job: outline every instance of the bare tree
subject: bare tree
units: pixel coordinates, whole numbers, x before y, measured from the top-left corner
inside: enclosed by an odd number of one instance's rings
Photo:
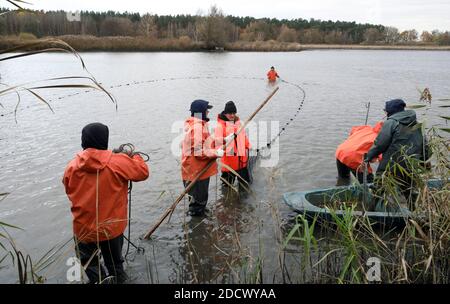
[[[418,37],[418,32],[414,29],[408,31],[408,41],[411,42],[417,41]]]
[[[343,32],[339,30],[334,30],[330,32],[323,37],[324,42],[330,44],[344,44],[349,43],[352,41],[351,40],[347,33]]]
[[[274,29],[271,27],[272,26],[263,20],[252,21],[245,29],[244,32],[241,36],[242,39],[248,41],[262,41],[277,38],[274,34]]]
[[[94,19],[90,16],[83,16],[83,17],[81,20],[81,33],[84,35],[92,35],[96,36],[98,35],[98,31],[97,24]]]
[[[364,38],[365,42],[369,44],[373,44],[378,41],[382,38],[382,36],[379,30],[375,28],[370,28],[364,31]]]
[[[406,30],[400,33],[400,37],[399,35],[400,41],[407,43],[416,41],[418,37],[418,32],[414,29],[410,30]]]
[[[393,44],[398,42],[400,37],[398,29],[394,27],[385,27],[384,34],[384,38],[385,42],[389,44]]]
[[[316,44],[323,43],[324,41],[324,35],[319,29],[315,28],[312,28],[308,29],[301,31],[299,39],[301,43],[312,43]]]
[[[102,23],[100,27],[100,35],[105,36],[129,36],[133,34],[133,24],[129,19],[121,17],[107,17]]]
[[[423,31],[420,37],[421,37],[421,41],[427,43],[433,42],[433,36],[430,32],[426,31]]]
[[[230,29],[229,22],[225,18],[221,9],[214,5],[212,5],[207,16],[199,19],[197,22],[196,26],[199,37],[200,40],[205,42],[207,48],[223,47],[228,40],[229,35],[226,31]]]
[[[146,14],[141,17],[141,19],[138,24],[138,28],[137,30],[138,34],[144,36],[152,38],[157,38],[158,31],[157,26],[155,21],[155,17],[149,14]]]
[[[293,29],[290,28],[286,25],[284,24],[281,26],[280,33],[278,36],[277,40],[281,42],[296,42],[297,40],[297,32]]]
[[[450,32],[446,31],[447,32],[441,32],[438,30],[433,30],[432,32],[433,38],[433,42],[438,44],[441,45],[450,45]]]

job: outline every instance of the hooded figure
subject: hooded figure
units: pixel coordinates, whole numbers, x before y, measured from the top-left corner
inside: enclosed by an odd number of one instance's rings
[[[149,175],[148,167],[142,158],[137,154],[132,157],[122,153],[115,154],[111,150],[107,150],[109,133],[108,127],[100,123],[93,123],[83,127],[81,139],[83,151],[79,152],[73,160],[68,164],[64,173],[63,182],[67,196],[71,202],[71,210],[73,218],[73,231],[78,247],[77,253],[83,266],[90,262],[86,269],[90,283],[96,283],[106,278],[106,271],[100,266],[97,258],[90,259],[99,246],[109,275],[114,276],[117,283],[125,281],[127,277],[123,268],[122,248],[123,244],[123,234],[128,222],[127,202],[128,182],[145,180]]]
[[[396,99],[388,101],[385,104],[385,109],[384,109],[387,114],[387,117],[389,117],[394,114],[402,111],[405,109],[406,105],[404,101],[400,99]]]
[[[100,150],[107,150],[108,146],[109,130],[107,126],[100,123],[92,123],[87,125],[82,129],[81,144],[83,150],[90,148],[94,148]]]
[[[422,160],[426,158],[423,152],[423,142],[424,140],[421,128],[415,128],[417,122],[415,110],[404,110],[406,105],[404,101],[400,99],[397,99],[386,102],[385,110],[388,117],[376,139],[372,147],[367,154],[366,160],[370,161],[382,153],[383,157],[377,170],[378,174],[384,172],[389,163],[398,163],[406,167],[402,158],[401,153],[402,147],[407,156],[413,156]]]
[[[402,167],[404,172],[408,172],[409,169],[404,156],[413,157],[425,162],[429,157],[428,146],[422,132],[421,128],[417,126],[416,113],[412,110],[404,110],[406,105],[404,101],[397,99],[386,102],[385,110],[388,116],[380,132],[376,138],[373,145],[367,154],[365,161],[367,162],[382,154],[382,159],[377,170],[377,175],[380,175],[389,168],[392,170],[393,165],[397,164]],[[400,182],[400,189],[408,201],[411,195],[411,179],[409,174],[404,174],[399,170],[395,170],[396,177]]]

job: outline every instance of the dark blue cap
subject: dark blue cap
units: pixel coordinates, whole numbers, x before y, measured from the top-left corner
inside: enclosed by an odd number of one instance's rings
[[[398,112],[403,111],[406,105],[406,103],[401,99],[395,99],[393,100],[387,101],[385,105],[385,110],[388,116],[390,116]]]
[[[210,105],[209,106],[209,102],[204,100],[198,99],[199,100],[194,100],[191,104],[191,105],[190,109],[191,113],[202,113],[206,112],[207,109],[210,109],[214,106]]]

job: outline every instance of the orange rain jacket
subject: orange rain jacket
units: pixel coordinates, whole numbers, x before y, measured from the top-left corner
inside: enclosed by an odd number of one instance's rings
[[[356,126],[352,127],[349,137],[340,145],[338,147],[336,151],[336,158],[342,163],[353,170],[357,170],[360,166],[362,162],[364,154],[365,154],[369,151],[373,144],[375,139],[382,128],[383,122],[379,121],[374,127],[368,125]],[[373,172],[370,166],[368,168],[369,173]]]
[[[269,70],[269,72],[267,74],[268,80],[271,81],[275,81],[278,76],[277,72],[274,70]]]
[[[229,144],[225,151],[225,153],[221,160],[223,164],[227,165],[236,171],[243,168],[247,167],[248,156],[247,152],[250,148],[250,144],[247,135],[244,130],[239,133],[232,143]],[[234,133],[235,135],[242,126],[238,117],[235,121],[227,121],[223,119],[219,115],[217,119],[218,124],[215,130],[215,134],[216,146],[219,142],[223,146],[225,143],[224,138]],[[221,172],[227,172],[230,170],[222,166]]]
[[[128,222],[127,203],[128,181],[143,181],[149,176],[149,170],[147,165],[140,156],[136,155],[132,158],[122,153],[116,154],[109,150],[100,150],[89,148],[78,153],[76,157],[67,165],[63,179],[65,190],[72,204],[71,209],[73,217],[73,230],[76,237],[83,243],[96,242],[98,230],[98,241],[110,240],[124,233]],[[98,196],[98,207],[97,204],[97,194]]]
[[[185,134],[182,144],[182,163],[181,167],[182,179],[185,181],[193,181],[199,172],[213,159],[217,158],[214,147],[214,141],[208,129],[208,123],[201,119],[194,117],[189,117],[185,122],[184,130]],[[198,180],[202,180],[214,175],[217,174],[217,164],[213,164]]]

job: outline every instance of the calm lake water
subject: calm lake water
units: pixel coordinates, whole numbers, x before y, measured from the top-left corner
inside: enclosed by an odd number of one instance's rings
[[[225,270],[238,256],[248,256],[249,267],[255,264],[258,256],[263,259],[265,282],[282,282],[281,275],[277,272],[281,245],[279,226],[295,214],[281,201],[283,192],[328,187],[336,185],[335,149],[346,137],[352,126],[364,124],[366,112],[365,103],[371,101],[370,124],[382,119],[384,100],[402,97],[407,103],[418,103],[418,90],[428,86],[434,98],[450,98],[450,52],[329,50],[292,53],[87,53],[82,55],[90,72],[114,95],[118,102],[118,111],[103,93],[61,89],[41,92],[50,101],[55,113],[51,113],[46,106],[24,93],[17,114],[17,125],[12,114],[15,104],[14,96],[1,98],[0,117],[0,192],[11,192],[0,204],[0,220],[20,227],[24,230],[8,229],[18,246],[37,260],[51,248],[69,240],[72,235],[70,205],[61,182],[65,166],[80,149],[81,128],[89,122],[101,121],[110,127],[110,149],[129,142],[150,155],[151,176],[147,181],[134,184],[132,196],[131,240],[145,249],[145,254],[137,254],[132,247],[126,267],[134,283],[213,282],[238,282],[237,275]],[[256,167],[254,171],[253,195],[240,201],[224,201],[218,179],[211,178],[209,206],[211,214],[202,220],[184,216],[187,203],[181,201],[169,223],[164,222],[149,241],[139,239],[158,219],[182,191],[179,157],[172,154],[172,146],[179,136],[179,123],[187,117],[190,101],[200,98],[208,100],[214,105],[210,118],[215,118],[228,100],[234,100],[241,118],[247,118],[273,89],[263,78],[272,64],[285,82],[278,82],[280,89],[270,102],[255,118],[255,123],[279,121],[281,127],[294,116],[304,95],[297,85],[307,93],[301,110],[280,138],[278,160],[273,167]],[[12,85],[53,77],[86,75],[77,59],[70,55],[50,54],[0,64],[1,82]],[[67,259],[75,254],[70,244],[61,251],[58,260],[42,272],[50,282],[66,283]],[[0,283],[15,282],[17,277],[14,267],[0,268]],[[442,122],[436,116],[443,108],[432,107],[427,113],[427,124]],[[423,118],[424,110],[417,110],[419,118]]]

